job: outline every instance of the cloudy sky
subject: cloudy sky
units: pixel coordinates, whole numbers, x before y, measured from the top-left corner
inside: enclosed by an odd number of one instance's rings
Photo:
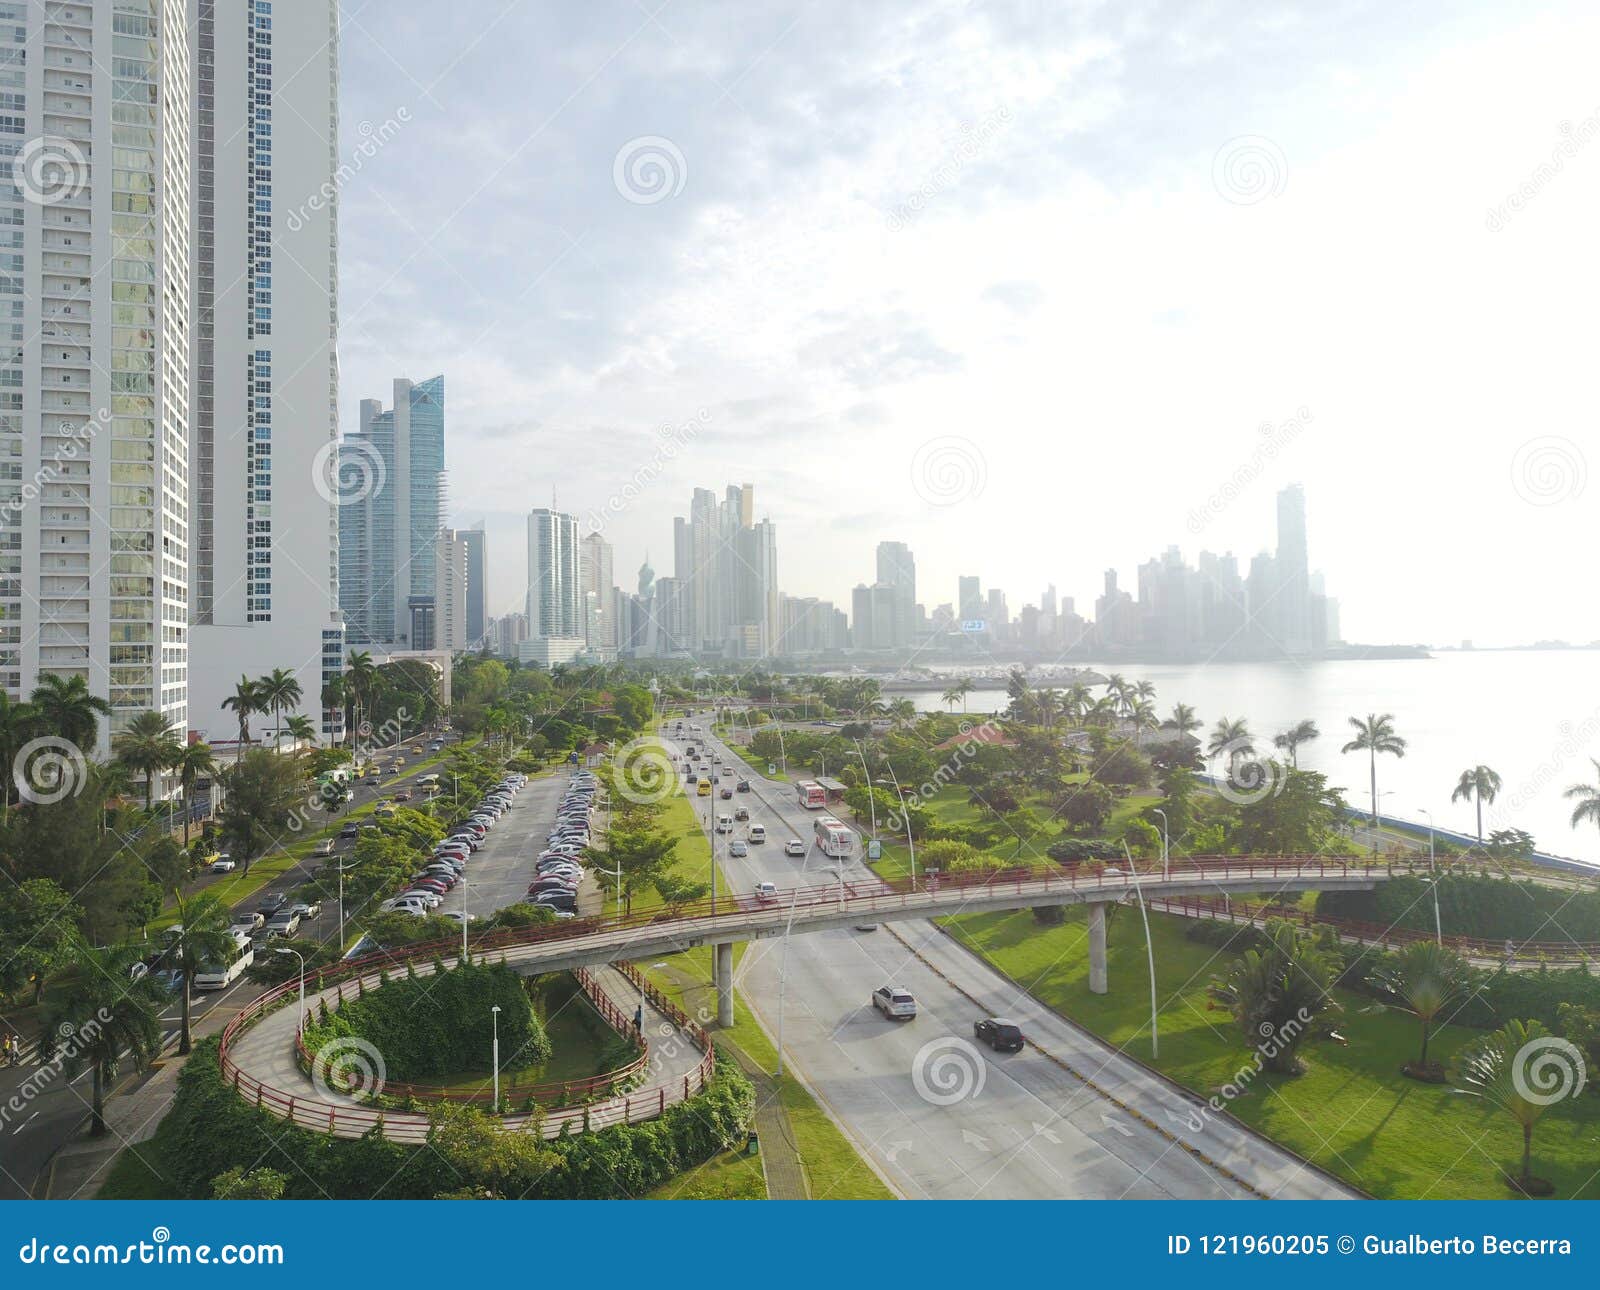
[[[342,190],[342,417],[353,429],[360,397],[389,396],[392,377],[446,374],[452,510],[456,523],[487,521],[494,611],[521,606],[524,514],[534,504],[603,515],[624,584],[648,551],[658,574],[671,574],[671,522],[695,488],[754,482],[759,510],[778,524],[783,589],[845,603],[885,537],[913,544],[924,603],[951,601],[960,573],[1005,588],[1014,611],[1052,581],[1087,608],[1111,565],[1130,583],[1137,563],[1170,544],[1251,554],[1271,543],[1276,489],[1301,480],[1309,493],[1312,556],[1343,603],[1345,636],[1370,642],[1600,638],[1600,611],[1580,563],[1593,552],[1600,452],[1592,400],[1600,93],[1592,73],[1600,16],[1587,5],[905,3],[484,0],[353,0],[344,7],[344,149],[381,137]]]

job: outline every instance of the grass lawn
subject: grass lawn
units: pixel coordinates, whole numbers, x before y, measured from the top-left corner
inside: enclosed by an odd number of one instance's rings
[[[1301,1049],[1309,1069],[1300,1077],[1255,1076],[1248,1093],[1227,1106],[1239,1119],[1379,1198],[1509,1198],[1497,1173],[1520,1162],[1521,1131],[1508,1116],[1477,1100],[1400,1076],[1399,1067],[1417,1054],[1420,1033],[1415,1019],[1397,1012],[1369,1013],[1370,1000],[1340,992],[1344,1012],[1339,1025],[1348,1046],[1320,1040]],[[1205,1097],[1236,1078],[1253,1055],[1225,1012],[1207,1010],[1206,984],[1227,963],[1227,953],[1186,940],[1183,920],[1157,914],[1151,917],[1160,1004],[1160,1059],[1151,1063],[1146,953],[1138,911],[1121,906],[1111,919],[1107,940],[1111,994],[1090,994],[1083,910],[1071,911],[1062,927],[1041,928],[1027,910],[968,916],[947,922],[953,932],[1054,1009]],[[1549,1107],[1534,1133],[1534,1171],[1556,1183],[1558,1197],[1600,1199],[1600,1098],[1587,1095]],[[1446,1061],[1481,1033],[1447,1025],[1433,1039],[1430,1053]]]

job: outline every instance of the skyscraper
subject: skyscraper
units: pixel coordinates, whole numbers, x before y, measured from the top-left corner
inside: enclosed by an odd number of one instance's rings
[[[479,646],[487,630],[486,581],[486,534],[484,525],[481,521],[471,528],[457,531],[456,537],[465,543],[467,564],[466,631],[468,646],[474,648]]]
[[[575,516],[540,507],[532,511],[528,519],[528,560],[529,582],[527,597],[528,636],[530,641],[540,638],[576,643],[580,651],[584,642],[584,605],[580,568],[578,522]]]
[[[614,659],[620,643],[613,593],[613,547],[596,531],[583,536],[580,545],[580,578],[583,607],[584,634],[589,651],[604,659]]]
[[[889,628],[889,645],[896,647],[906,647],[914,642],[916,635],[916,571],[913,553],[907,544],[897,541],[883,541],[878,544],[876,554],[876,581],[893,589],[894,610]]]
[[[320,709],[321,687],[342,665],[343,626],[338,601],[338,514],[327,482],[337,434],[337,191],[333,182],[337,145],[337,5],[334,0],[240,3],[188,0],[193,80],[193,288],[191,452],[191,623],[189,645],[189,726],[209,739],[232,738],[238,719],[220,707],[240,674],[259,675],[281,666],[294,672],[303,689],[302,710],[317,714],[325,737],[341,734],[342,712]]]
[[[467,531],[446,529],[441,532],[437,541],[436,599],[434,648],[457,652],[467,649],[471,642],[467,628],[467,607],[470,595],[469,543],[465,540]]]
[[[147,0],[115,4],[0,3],[0,85],[6,108],[0,123],[0,220],[9,248],[0,282],[0,455],[8,464],[0,481],[0,686],[14,698],[30,690],[42,674],[80,677],[113,708],[98,749],[135,714],[155,708],[184,729],[189,710],[190,526],[190,69],[184,9]]]
[[[1279,586],[1276,594],[1282,644],[1290,653],[1309,652],[1318,633],[1313,626],[1305,498],[1302,485],[1290,484],[1277,495],[1277,541],[1276,562]]]
[[[674,574],[682,585],[678,595],[688,619],[692,651],[711,655],[762,656],[772,651],[777,637],[778,607],[776,532],[770,520],[754,521],[754,485],[729,485],[721,503],[709,489],[694,489],[688,518],[680,517],[674,523]]]
[[[960,619],[969,622],[982,620],[984,615],[984,603],[981,591],[979,576],[961,576],[958,580],[958,599],[957,603]]]
[[[389,643],[405,648],[431,648],[435,605],[436,541],[444,508],[444,379],[442,375],[417,384],[402,378],[394,381],[394,408],[385,412],[378,400],[362,400],[358,434],[344,438],[339,447],[337,474],[331,485],[339,505],[339,596],[350,641]]]

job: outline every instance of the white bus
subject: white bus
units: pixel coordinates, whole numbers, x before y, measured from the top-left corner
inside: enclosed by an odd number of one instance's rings
[[[194,988],[206,990],[224,989],[236,981],[253,963],[254,951],[250,937],[242,931],[234,931],[233,936],[234,948],[232,956],[225,965],[206,963],[201,966],[194,979]]]
[[[798,804],[807,809],[820,810],[826,805],[825,789],[816,781],[808,780],[797,781],[795,786]]]
[[[855,838],[853,832],[836,818],[828,815],[824,815],[817,818],[814,823],[814,831],[816,843],[825,856],[845,860],[854,854]]]

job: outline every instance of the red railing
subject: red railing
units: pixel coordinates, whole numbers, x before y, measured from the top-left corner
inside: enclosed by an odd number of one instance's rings
[[[643,1072],[649,1065],[649,1053],[643,1037],[635,1031],[631,1019],[600,989],[589,969],[580,967],[573,972],[585,996],[608,1026],[635,1045],[639,1053],[633,1061],[612,1071],[581,1079],[503,1088],[501,1102],[520,1103],[530,1098],[540,1107],[563,1106],[591,1100],[602,1093],[608,1096]],[[385,1104],[408,1101],[439,1102],[492,1103],[495,1097],[491,1086],[473,1092],[447,1092],[435,1086],[385,1081],[382,1094]],[[295,1039],[296,1059],[302,1072],[311,1077],[314,1057],[306,1048],[302,1031],[297,1030]],[[338,1002],[345,1002],[344,985],[349,982],[339,982]]]
[[[494,931],[474,938],[468,952],[478,957],[514,950],[557,946],[644,928],[690,943],[702,943],[726,927],[729,940],[751,932],[751,913],[788,917],[791,911],[825,908],[857,913],[916,907],[931,914],[948,913],[969,902],[1010,898],[1021,904],[1069,890],[1126,894],[1138,886],[1167,882],[1252,881],[1374,878],[1417,869],[1412,860],[1335,860],[1318,854],[1258,859],[1224,856],[1175,859],[1166,868],[1146,866],[1135,875],[1095,861],[1072,868],[1023,866],[998,871],[884,879],[780,890],[771,901],[757,903],[753,897],[706,899],[673,908],[620,916],[565,920],[552,925]],[[333,1103],[272,1088],[244,1071],[231,1056],[235,1036],[298,993],[294,979],[260,996],[234,1017],[222,1034],[219,1057],[224,1078],[247,1100],[297,1124],[345,1136],[360,1136],[381,1119],[389,1138],[420,1141],[428,1131],[426,1115]],[[506,1125],[520,1129],[537,1120],[545,1137],[556,1137],[567,1124],[587,1130],[649,1118],[700,1090],[709,1078],[714,1058],[704,1029],[656,992],[651,1002],[676,1020],[705,1049],[700,1061],[681,1083],[642,1090],[577,1108],[504,1117]],[[460,946],[453,938],[374,953],[316,970],[306,983],[314,991],[371,973],[403,968],[408,961],[456,957]],[[596,961],[623,957],[625,945],[595,945]]]
[[[1436,934],[1430,931],[1320,915],[1312,911],[1238,900],[1226,901],[1217,897],[1152,897],[1150,906],[1185,916],[1214,918],[1237,923],[1252,923],[1270,918],[1287,920],[1304,927],[1327,926],[1356,941],[1384,946],[1436,941]],[[1600,943],[1517,941],[1514,937],[1495,940],[1448,934],[1442,938],[1445,945],[1468,957],[1538,961],[1581,962],[1600,960]]]

